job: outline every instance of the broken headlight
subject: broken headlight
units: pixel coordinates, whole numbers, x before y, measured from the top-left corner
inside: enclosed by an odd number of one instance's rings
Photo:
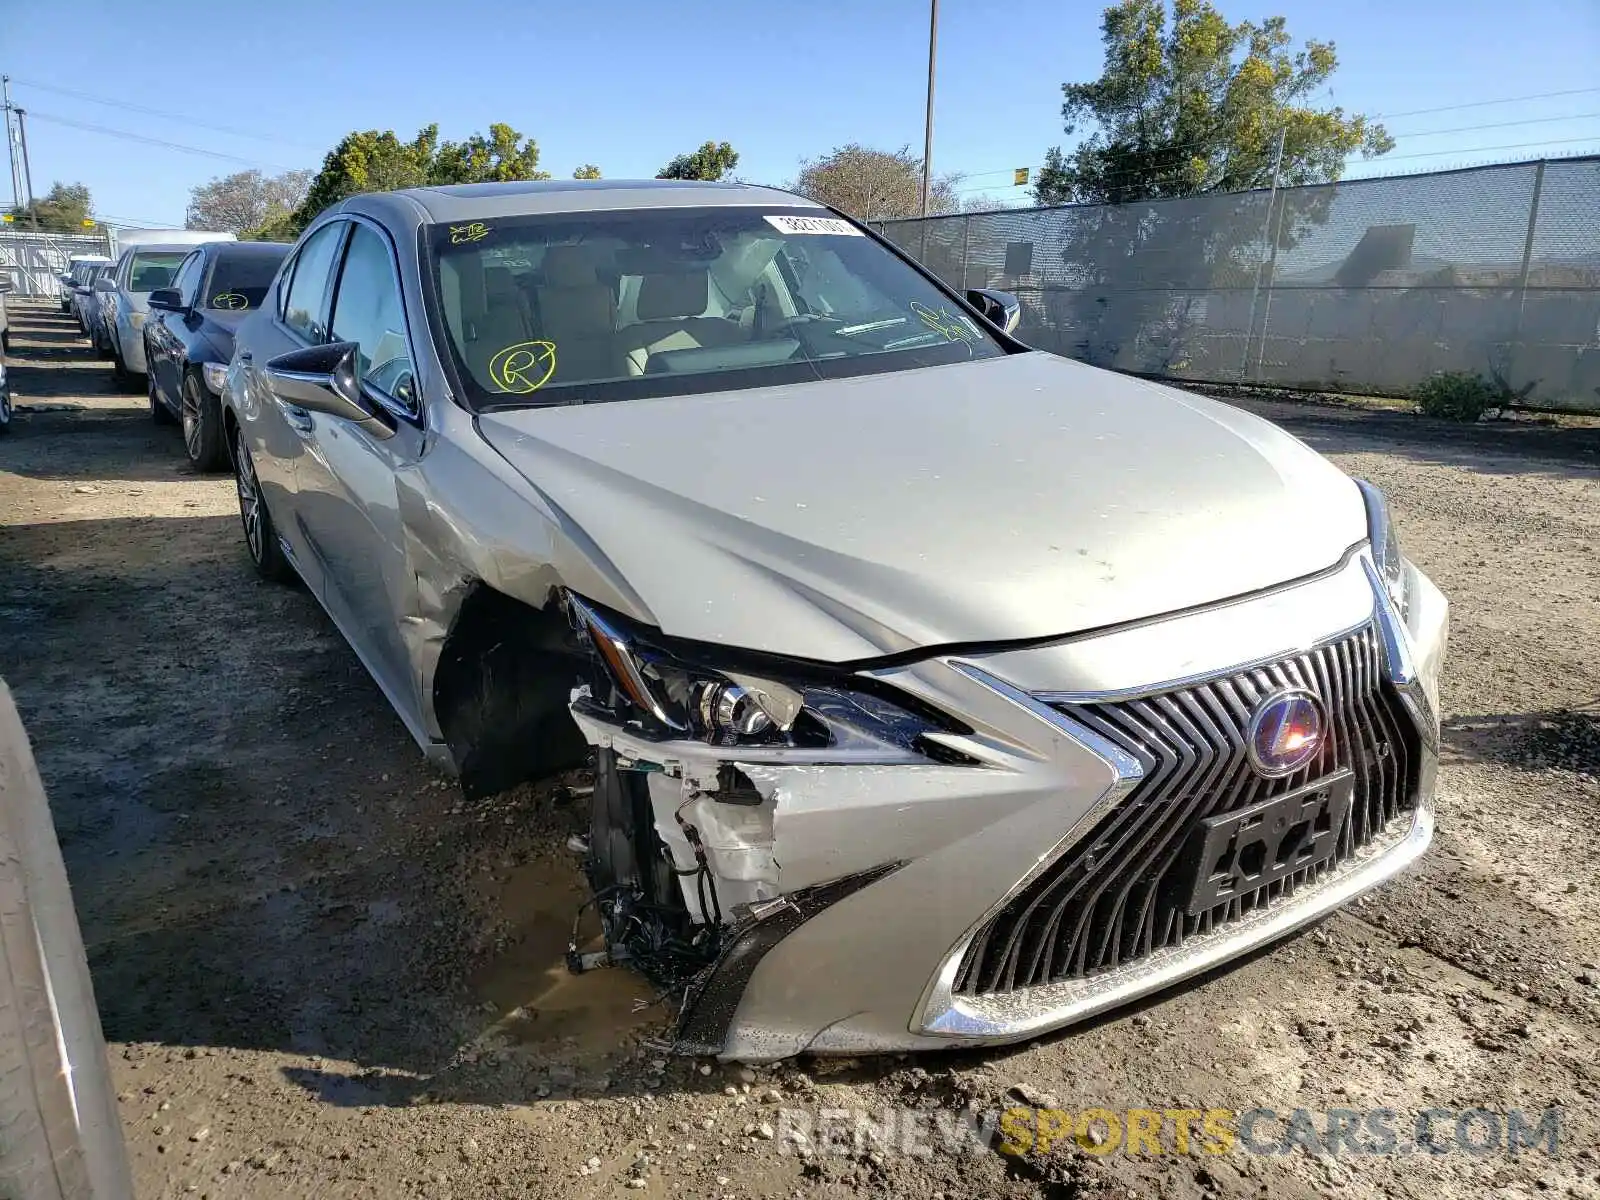
[[[1373,559],[1385,589],[1393,602],[1402,622],[1408,624],[1410,605],[1409,588],[1405,561],[1385,496],[1381,490],[1366,480],[1355,480],[1361,492],[1366,508]]]
[[[566,600],[575,625],[594,649],[615,692],[635,710],[641,722],[654,724],[672,736],[694,738],[715,745],[850,749],[894,749],[948,761],[965,757],[928,740],[928,734],[966,734],[966,727],[912,698],[867,678],[842,672],[832,675],[811,664],[780,665],[770,673],[701,661],[699,648],[686,652],[649,631],[632,629],[628,623],[569,593]]]

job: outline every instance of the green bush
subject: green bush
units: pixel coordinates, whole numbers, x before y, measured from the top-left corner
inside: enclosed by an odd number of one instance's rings
[[[1424,414],[1467,423],[1479,421],[1486,412],[1505,409],[1524,403],[1536,386],[1537,381],[1515,389],[1499,371],[1494,371],[1489,379],[1476,372],[1442,372],[1428,378],[1416,389],[1415,397]]]
[[[1430,377],[1416,389],[1415,396],[1424,414],[1462,422],[1474,422],[1499,405],[1500,398],[1493,385],[1480,374],[1473,372],[1444,372]]]

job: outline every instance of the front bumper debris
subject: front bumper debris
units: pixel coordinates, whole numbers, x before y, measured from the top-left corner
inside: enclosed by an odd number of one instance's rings
[[[581,688],[571,709],[586,739],[646,779],[653,828],[695,926],[718,925],[717,954],[687,987],[679,1025],[680,1050],[759,1062],[801,1053],[847,1054],[1012,1042],[1075,1022],[1199,973],[1292,931],[1389,879],[1423,853],[1433,834],[1432,792],[1437,760],[1436,681],[1448,617],[1444,598],[1420,575],[1407,627],[1370,577],[1363,550],[1327,577],[1248,602],[1036,650],[938,658],[880,673],[879,678],[956,717],[972,732],[948,741],[964,762],[829,763],[825,751],[755,750],[649,738],[600,711]],[[1352,783],[1341,828],[1305,842],[1319,847],[1303,868],[1273,872],[1261,888],[1233,887],[1224,902],[1197,907],[1186,858],[1206,820],[1348,771]],[[1324,699],[1332,725],[1330,748],[1294,775],[1271,781],[1251,772],[1243,736],[1252,705],[1277,686],[1303,687]],[[698,867],[714,882],[714,906],[690,884]]]

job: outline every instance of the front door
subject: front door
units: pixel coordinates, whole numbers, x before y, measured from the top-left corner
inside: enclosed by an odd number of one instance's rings
[[[423,439],[407,319],[394,254],[386,235],[375,226],[355,219],[334,288],[328,339],[358,345],[362,389],[367,398],[393,417],[394,436],[380,439],[341,418],[308,413],[311,432],[297,470],[297,507],[307,538],[323,563],[323,601],[414,734],[421,736],[420,694],[405,636],[407,614],[414,611],[415,578],[410,569],[399,511],[397,477],[410,468],[422,453]]]

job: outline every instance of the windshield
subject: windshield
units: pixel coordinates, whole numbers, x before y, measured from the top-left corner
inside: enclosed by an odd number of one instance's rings
[[[291,247],[284,245],[279,253],[252,252],[231,254],[225,251],[219,253],[212,268],[211,275],[200,301],[203,307],[216,310],[241,311],[259,308],[283,258]]]
[[[135,252],[130,265],[128,291],[132,293],[145,293],[169,287],[177,269],[187,255],[187,251],[163,252]]]
[[[716,208],[647,210],[458,222],[430,227],[431,273],[448,347],[476,407],[601,401],[761,386],[962,362],[1006,353],[996,340],[926,278],[847,222],[808,210]]]

